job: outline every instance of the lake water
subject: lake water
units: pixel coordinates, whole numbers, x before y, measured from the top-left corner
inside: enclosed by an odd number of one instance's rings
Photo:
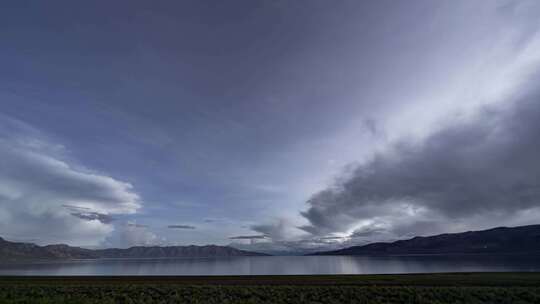
[[[390,257],[340,256],[271,256],[267,257],[202,258],[162,259],[119,259],[32,263],[0,264],[0,275],[295,275],[318,274],[365,274],[410,273],[459,272],[498,272],[521,271],[540,271],[540,256],[412,256]]]

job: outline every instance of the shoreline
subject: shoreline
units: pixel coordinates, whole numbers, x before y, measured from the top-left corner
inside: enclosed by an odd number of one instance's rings
[[[131,275],[121,276],[36,276],[0,275],[0,286],[21,284],[28,285],[83,284],[87,285],[120,284],[151,285],[157,284],[178,285],[240,285],[244,286],[259,285],[317,286],[324,285],[355,286],[454,286],[458,287],[477,286],[529,286],[540,287],[540,272],[451,272],[447,273],[422,273],[400,274],[371,274],[349,275],[249,275],[227,276],[135,276]]]

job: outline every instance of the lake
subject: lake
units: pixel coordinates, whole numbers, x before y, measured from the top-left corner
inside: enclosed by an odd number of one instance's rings
[[[361,256],[279,256],[257,257],[205,258],[153,259],[114,259],[24,263],[0,264],[0,275],[298,275],[321,274],[375,274],[410,273],[467,272],[487,272],[540,271],[540,256],[526,256],[387,256],[383,257]]]

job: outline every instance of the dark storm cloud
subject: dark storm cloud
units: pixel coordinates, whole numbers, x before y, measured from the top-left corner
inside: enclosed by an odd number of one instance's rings
[[[485,218],[494,217],[492,225],[498,225],[496,217],[503,214],[507,218],[519,216],[520,212],[540,207],[540,163],[537,158],[540,147],[540,93],[534,82],[528,93],[496,105],[482,108],[473,119],[461,117],[451,124],[433,133],[421,142],[403,141],[394,145],[391,151],[377,154],[372,160],[357,167],[350,177],[308,199],[309,209],[301,214],[311,223],[301,229],[317,235],[349,230],[359,225],[368,230],[359,230],[358,235],[375,232],[374,227],[378,230],[385,229],[398,235],[404,235],[411,231],[426,233],[438,230],[446,221],[455,223],[481,215]]]
[[[167,227],[167,228],[174,229],[196,229],[196,227],[188,225],[170,225],[168,226]]]

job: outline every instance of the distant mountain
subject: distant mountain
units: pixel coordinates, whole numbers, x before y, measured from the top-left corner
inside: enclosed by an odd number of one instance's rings
[[[480,231],[472,231],[460,233],[444,234],[425,237],[415,237],[408,240],[404,240],[388,243],[373,243],[361,246],[356,246],[334,251],[319,252],[309,255],[401,255],[424,254],[498,254],[521,253],[540,253],[540,225],[532,225],[511,228],[503,227]]]
[[[189,245],[191,246],[175,246],[159,247],[161,246],[145,247],[139,246],[126,249],[115,249],[117,248],[99,250],[95,250],[99,257],[104,258],[162,258],[185,257],[220,257],[243,256],[267,256],[268,254],[259,253],[241,250],[226,246],[209,245],[201,246]]]
[[[111,258],[163,258],[186,257],[222,257],[245,256],[266,256],[267,254],[239,250],[231,247],[211,245],[203,246],[173,246],[161,247],[157,246],[147,247],[138,246],[125,249],[121,249],[115,248],[94,250],[77,247],[72,247],[64,244],[41,246],[30,243],[11,242],[0,238],[0,261],[5,261],[27,259],[88,259]]]

